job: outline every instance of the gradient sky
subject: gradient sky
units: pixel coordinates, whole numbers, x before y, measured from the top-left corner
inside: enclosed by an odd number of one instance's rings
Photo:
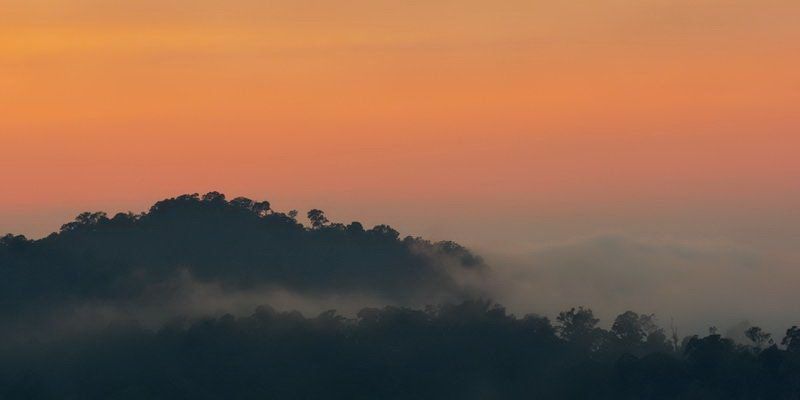
[[[234,0],[0,0],[0,231],[40,237],[83,210],[144,211],[153,201],[178,194],[212,190],[270,200],[277,209],[324,208],[333,220],[388,222],[405,233],[460,240],[472,246],[522,250],[539,242],[606,233],[733,241],[748,244],[780,243],[790,247],[800,242],[800,2],[793,0],[382,1]]]

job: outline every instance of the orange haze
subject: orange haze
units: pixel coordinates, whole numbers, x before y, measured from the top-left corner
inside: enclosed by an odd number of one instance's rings
[[[800,6],[797,0],[594,0],[588,1],[524,0],[396,1],[226,0],[2,0],[0,16],[0,230],[41,236],[83,209],[142,211],[150,202],[169,195],[213,189],[270,200],[279,208],[322,207],[334,218],[392,222],[407,233],[422,233],[493,244],[511,240],[498,231],[528,232],[562,228],[565,235],[608,229],[674,229],[751,237],[796,234],[800,173]]]

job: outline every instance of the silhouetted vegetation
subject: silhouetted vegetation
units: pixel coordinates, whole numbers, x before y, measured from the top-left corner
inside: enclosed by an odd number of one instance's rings
[[[13,234],[0,238],[0,314],[6,331],[16,331],[12,339],[0,340],[0,399],[441,399],[800,399],[800,328],[794,326],[778,337],[753,326],[741,332],[751,343],[737,343],[711,329],[708,335],[680,338],[676,330],[665,332],[654,315],[625,311],[604,330],[590,308],[579,307],[560,312],[553,321],[538,315],[514,316],[494,302],[482,300],[459,280],[459,273],[483,273],[486,269],[481,259],[453,242],[432,243],[418,238],[399,239],[399,232],[383,224],[366,231],[358,221],[347,225],[331,222],[321,210],[308,211],[309,228],[297,222],[297,212],[282,213],[272,210],[268,202],[239,198],[228,201],[218,192],[186,196],[160,201],[144,214],[83,213],[48,238],[33,241]],[[263,306],[248,315],[219,314],[215,317],[177,315],[153,328],[122,315],[99,328],[52,334],[46,338],[30,335],[28,323],[46,314],[68,320],[76,318],[70,307],[107,307],[139,302],[166,305],[181,273],[231,292],[278,286],[302,293],[362,293],[399,301],[413,297],[441,305],[421,309],[404,307],[364,308],[351,318],[330,310],[312,318]]]
[[[102,212],[82,213],[56,233],[38,241],[11,235],[0,238],[0,316],[19,315],[24,309],[76,303],[124,303],[154,296],[153,291],[165,291],[160,286],[186,273],[199,282],[212,282],[232,290],[260,287],[279,287],[302,293],[358,293],[401,301],[416,297],[448,299],[464,298],[468,292],[453,277],[455,270],[479,272],[484,269],[483,261],[453,242],[432,243],[419,238],[400,238],[397,231],[384,224],[365,230],[358,221],[347,225],[330,222],[322,211],[314,209],[307,213],[312,227],[305,227],[296,220],[296,211],[287,214],[272,210],[269,202],[238,198],[228,201],[222,193],[212,192],[204,195],[185,195],[158,202],[146,214],[121,213],[111,217]]]
[[[627,312],[619,316],[610,332],[596,327],[589,309],[570,310],[553,326],[547,318],[531,315],[520,318],[509,315],[502,307],[487,301],[468,301],[461,304],[431,307],[423,311],[396,307],[362,310],[356,318],[348,319],[329,311],[309,319],[296,312],[279,312],[263,306],[250,316],[237,318],[230,315],[191,322],[177,320],[154,332],[132,324],[117,324],[97,333],[59,341],[3,348],[0,366],[0,398],[93,398],[102,399],[183,398],[220,399],[239,398],[336,399],[530,398],[621,399],[796,399],[800,393],[800,354],[797,350],[796,327],[787,334],[787,349],[739,345],[717,334],[687,338],[679,348],[673,349],[650,316]]]

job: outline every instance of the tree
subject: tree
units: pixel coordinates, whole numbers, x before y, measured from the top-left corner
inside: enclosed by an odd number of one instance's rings
[[[764,332],[761,328],[756,326],[752,326],[745,331],[745,336],[753,343],[755,348],[759,350],[763,348],[765,344],[772,344],[771,334]]]
[[[313,229],[320,229],[330,222],[329,221],[322,210],[317,209],[313,209],[307,212],[307,216],[311,223]]]
[[[254,201],[248,198],[244,197],[237,197],[230,201],[230,204],[236,207],[248,210],[253,210],[255,203]]]
[[[107,214],[104,212],[83,212],[76,217],[74,221],[63,225],[62,224],[61,231],[73,231],[85,227],[97,225],[108,220]]]
[[[251,211],[258,215],[262,217],[268,214],[271,208],[269,201],[263,201],[257,202],[245,197],[237,197],[230,201],[230,203],[232,206]]]
[[[0,248],[4,247],[10,250],[15,251],[23,249],[28,246],[32,242],[27,239],[24,235],[19,235],[7,234],[4,236],[0,237]]]
[[[557,332],[561,338],[575,344],[584,349],[591,350],[599,336],[596,326],[600,319],[595,318],[591,309],[579,307],[577,308],[572,308],[568,311],[561,311],[556,318],[557,326]]]
[[[349,234],[353,235],[360,234],[364,233],[364,230],[363,225],[359,222],[355,221],[346,226],[346,230]]]
[[[690,364],[691,370],[698,376],[708,379],[719,376],[719,372],[728,366],[735,349],[734,343],[731,339],[727,339],[716,333],[713,333],[703,338],[695,336],[689,339],[684,350],[686,356]]]
[[[271,210],[271,206],[270,202],[266,201],[262,201],[260,202],[256,202],[252,205],[251,209],[255,212],[260,216],[264,216],[268,214]]]
[[[800,328],[797,326],[792,326],[791,328],[787,329],[785,337],[782,340],[781,344],[786,346],[787,351],[794,353],[800,353]]]
[[[672,351],[678,352],[680,348],[680,337],[678,331],[678,327],[674,324],[674,319],[670,318],[670,333],[669,342],[672,347]]]
[[[225,202],[226,197],[225,195],[221,193],[216,191],[212,191],[202,196],[202,200],[205,202],[216,203],[221,203]]]
[[[133,223],[138,219],[138,215],[135,214],[131,212],[126,212],[124,213],[118,213],[110,220],[114,223],[119,224]]]
[[[377,225],[370,230],[370,232],[380,237],[392,240],[396,240],[399,236],[399,232],[394,229],[389,225],[381,224],[382,225]]]
[[[632,311],[626,311],[626,312],[616,317],[611,329],[612,334],[624,345],[629,346],[636,345],[642,342],[646,335],[642,325],[642,319],[638,314]]]

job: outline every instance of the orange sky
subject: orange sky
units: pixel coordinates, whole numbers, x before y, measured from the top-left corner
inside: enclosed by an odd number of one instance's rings
[[[527,233],[533,241],[547,237],[541,230],[572,236],[606,230],[697,231],[744,236],[797,235],[800,174],[800,1],[788,0],[417,1],[349,0],[342,1],[168,0],[0,0],[0,231],[44,235],[81,210],[144,210],[150,202],[170,195],[214,189],[271,200],[277,208],[324,208],[336,219],[360,218],[370,222],[390,222],[404,231],[495,245]]]

